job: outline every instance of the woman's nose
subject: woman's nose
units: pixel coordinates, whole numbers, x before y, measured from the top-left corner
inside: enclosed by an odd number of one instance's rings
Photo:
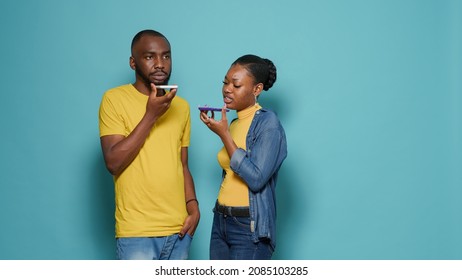
[[[223,91],[226,93],[230,93],[231,92],[231,88],[229,84],[227,85],[223,85]]]

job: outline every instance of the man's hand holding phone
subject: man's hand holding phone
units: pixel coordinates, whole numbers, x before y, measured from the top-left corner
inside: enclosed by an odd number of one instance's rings
[[[146,109],[146,113],[152,117],[156,120],[166,112],[170,106],[171,103],[176,94],[178,87],[177,85],[168,86],[162,85],[164,86],[157,86],[151,83],[151,91],[148,100]],[[162,95],[158,95],[160,90],[165,93]],[[167,92],[166,89],[170,89]]]

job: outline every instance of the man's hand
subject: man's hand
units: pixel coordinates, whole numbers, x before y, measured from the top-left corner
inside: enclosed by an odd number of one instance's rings
[[[193,200],[195,201],[190,201],[187,205],[188,215],[185,220],[182,228],[179,233],[180,238],[184,237],[185,234],[190,234],[188,235],[193,236],[197,228],[200,218],[200,213],[197,200]]]
[[[168,110],[173,99],[176,95],[177,89],[173,89],[169,91],[169,92],[162,96],[157,96],[158,91],[154,84],[150,83],[151,89],[150,93],[146,107],[146,114],[150,119],[156,120],[164,114]]]

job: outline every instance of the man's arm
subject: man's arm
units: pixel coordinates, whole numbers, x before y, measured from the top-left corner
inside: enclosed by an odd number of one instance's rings
[[[198,201],[196,196],[194,182],[188,166],[188,147],[182,147],[181,152],[181,158],[183,167],[184,181],[185,200],[188,216],[185,220],[183,227],[178,235],[182,236],[187,233],[192,236],[193,236],[196,229],[198,225],[200,218],[200,213],[198,205]]]
[[[120,174],[133,160],[138,154],[156,120],[153,118],[148,118],[145,116],[133,131],[131,134],[126,137],[122,135],[111,135],[100,137],[101,144],[106,166],[110,173],[115,176]]]
[[[147,102],[145,115],[143,117],[140,122],[130,134],[126,137],[122,135],[109,135],[101,137],[101,144],[106,166],[110,173],[115,176],[120,174],[133,160],[138,154],[157,119],[167,111],[176,93],[176,90],[172,90],[167,95],[158,97],[154,84],[151,84],[151,93]]]

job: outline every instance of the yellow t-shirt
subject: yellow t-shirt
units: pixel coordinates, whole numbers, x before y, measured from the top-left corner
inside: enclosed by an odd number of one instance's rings
[[[157,120],[139,153],[130,165],[118,176],[114,176],[116,208],[115,214],[116,220],[116,237],[143,237],[166,236],[179,232],[187,215],[184,192],[184,178],[181,160],[181,148],[189,146],[190,138],[190,109],[188,103],[177,95],[173,100],[168,111]],[[148,96],[138,92],[133,85],[127,84],[107,91],[104,95],[100,106],[99,117],[100,136],[111,135],[121,135],[128,136],[138,124],[145,113]]]
[[[223,205],[230,206],[249,206],[249,200],[248,187],[244,181],[238,175],[234,173],[230,167],[230,159],[224,146],[219,152],[217,156],[220,165],[225,171],[226,174],[221,186],[218,197],[218,202]],[[258,103],[256,105],[243,110],[237,113],[238,118],[230,124],[230,133],[236,145],[240,148],[246,150],[246,137],[255,113],[262,108]]]

